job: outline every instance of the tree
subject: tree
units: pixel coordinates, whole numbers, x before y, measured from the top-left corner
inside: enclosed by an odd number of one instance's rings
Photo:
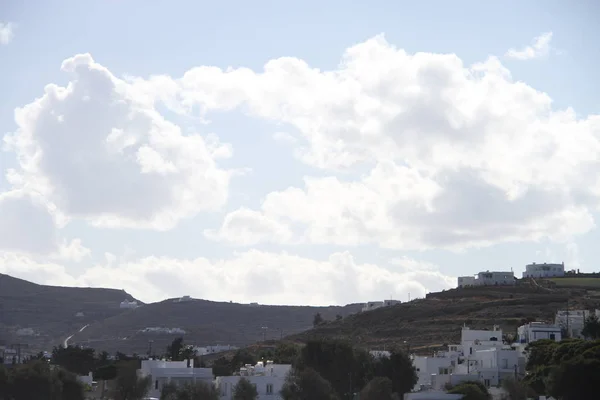
[[[595,314],[591,314],[584,322],[584,326],[581,333],[586,338],[595,340],[600,338],[600,321]]]
[[[176,384],[172,382],[170,382],[163,385],[161,391],[160,400],[176,400],[177,398],[177,393],[178,389]]]
[[[392,382],[389,378],[385,377],[375,377],[361,390],[360,395],[360,400],[393,400],[393,395]]]
[[[219,400],[219,393],[212,384],[199,381],[194,383],[188,383],[184,385],[170,388],[168,393],[166,393],[164,398],[161,392],[161,400]],[[175,388],[174,393],[171,389]]]
[[[313,321],[313,326],[316,327],[324,323],[324,320],[320,313],[316,313],[314,316]]]
[[[280,394],[284,400],[337,400],[338,398],[331,384],[314,370],[310,368],[306,368],[302,370],[294,370],[289,373],[286,378]]]
[[[51,360],[54,365],[58,365],[69,371],[78,375],[85,375],[94,370],[96,362],[94,349],[86,348],[82,348],[75,346],[67,346],[66,348],[61,346],[62,347],[54,347],[52,354]]]
[[[146,377],[142,378],[137,375],[137,361],[122,361],[117,366],[117,375],[115,379],[115,383],[112,395],[115,400],[142,400],[147,394],[151,385],[151,377]]]
[[[527,400],[527,399],[535,396],[535,394],[531,388],[527,384],[522,381],[519,381],[513,378],[507,378],[502,381],[502,388],[504,389],[508,396],[506,400]]]
[[[257,390],[254,384],[247,380],[246,378],[242,377],[235,386],[233,390],[233,400],[256,400],[258,396]]]
[[[393,393],[397,393],[401,396],[411,391],[418,381],[416,370],[411,360],[406,353],[397,349],[393,349],[389,357],[382,357],[374,361],[374,376],[386,377],[391,380],[393,387]]]
[[[173,340],[171,344],[167,346],[167,356],[170,360],[175,361],[181,361],[182,359],[182,351],[184,348],[183,342],[183,338],[182,337],[178,337]]]
[[[278,364],[294,364],[298,357],[300,352],[300,348],[298,345],[291,343],[279,343],[275,349],[273,357],[273,361]]]
[[[237,371],[241,367],[247,364],[255,365],[257,361],[256,356],[246,349],[238,349],[235,353],[231,360],[231,367],[233,371]]]
[[[15,366],[8,371],[0,367],[0,399],[9,400],[84,400],[83,386],[77,379],[75,375],[59,367],[51,369],[47,363],[42,361],[32,361],[31,363]]]
[[[340,398],[347,397],[348,393],[353,393],[356,387],[362,388],[362,384],[366,383],[361,382],[357,379],[358,365],[353,347],[347,341],[327,340],[315,340],[313,341],[308,341],[301,350],[297,368],[299,369],[310,368],[316,371],[321,377],[330,382]]]
[[[462,400],[487,400],[492,399],[486,387],[481,384],[480,382],[468,381],[459,384],[450,389],[447,393],[454,394],[462,394],[463,396]]]
[[[600,360],[596,359],[587,359],[580,356],[574,359],[566,361],[558,366],[554,367],[549,376],[547,385],[549,394],[554,397],[563,400],[570,400],[591,399],[597,397],[597,380],[600,375]]]

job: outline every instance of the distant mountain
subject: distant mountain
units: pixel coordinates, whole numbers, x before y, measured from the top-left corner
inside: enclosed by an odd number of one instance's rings
[[[176,336],[184,336],[185,342],[198,345],[229,344],[237,346],[244,346],[263,339],[278,339],[283,336],[299,333],[312,327],[314,315],[318,312],[326,319],[335,319],[338,314],[344,317],[361,310],[362,304],[324,307],[296,306],[273,306],[253,304],[243,304],[190,299],[186,301],[170,300],[144,305],[135,309],[120,309],[120,303],[125,299],[136,300],[125,291],[112,289],[60,287],[40,285],[6,275],[0,274],[0,340],[7,344],[26,343],[34,350],[49,350],[71,336],[68,343],[85,345],[110,352],[146,353],[151,342],[159,355]],[[156,327],[184,330],[183,335],[176,330],[172,333],[142,332],[145,328]]]
[[[62,343],[64,339],[85,325],[123,313],[120,304],[124,299],[137,300],[123,290],[96,288],[80,288],[39,285],[0,273],[0,340],[7,344],[20,343],[27,343],[34,349],[48,349],[55,345]]]
[[[176,337],[183,336],[186,343],[201,346],[219,344],[228,344],[238,346],[245,346],[264,339],[271,340],[304,331],[311,328],[315,314],[320,313],[324,319],[335,319],[337,315],[346,316],[360,311],[362,304],[355,304],[344,306],[315,307],[305,306],[281,306],[217,302],[193,299],[189,301],[179,302],[172,300],[149,304],[106,319],[91,325],[81,332],[73,335],[72,342],[111,352],[119,351],[132,353],[145,354],[151,345],[157,354],[163,353],[166,347]],[[186,333],[155,333],[142,330],[155,327],[174,329],[182,329]]]

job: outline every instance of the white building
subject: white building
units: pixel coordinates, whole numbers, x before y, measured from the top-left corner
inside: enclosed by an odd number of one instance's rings
[[[555,317],[555,324],[559,326],[560,328],[568,331],[568,335],[573,338],[583,338],[581,332],[585,324],[585,320],[594,314],[600,319],[600,310],[591,311],[585,310],[559,310]]]
[[[391,305],[401,304],[401,300],[395,300],[387,299],[389,300],[378,301],[374,301],[365,303],[361,311],[363,312],[372,310],[384,307],[393,306]]]
[[[147,396],[159,398],[163,387],[168,383],[174,383],[178,385],[189,383],[203,382],[209,384],[213,384],[213,376],[211,368],[193,368],[193,360],[177,361],[153,360],[142,360],[141,369],[137,371],[140,377],[150,376],[152,380],[151,388]]]
[[[556,277],[561,277],[565,275],[565,271],[564,262],[560,264],[552,263],[548,263],[536,264],[535,262],[526,266],[526,269],[523,273],[523,278],[533,278]]]
[[[197,356],[201,356],[205,355],[218,353],[227,351],[236,350],[238,349],[238,347],[230,345],[212,345],[214,346],[199,347],[195,347],[193,348],[196,353]]]
[[[137,302],[138,301],[129,301],[126,299],[120,303],[120,308],[123,309],[134,309],[138,307],[139,306]]]
[[[467,327],[463,328],[461,334],[461,343],[448,346],[448,350],[435,353],[431,357],[413,356],[413,363],[417,371],[418,381],[414,391],[419,392],[442,391],[447,384],[455,385],[461,382],[471,380],[479,381],[488,387],[500,385],[502,380],[509,376],[524,373],[524,356],[520,351],[502,342],[502,332],[496,325],[492,330],[474,330]]]
[[[484,271],[486,272],[480,272],[475,276],[468,276],[458,277],[458,287],[481,286],[500,286],[515,285],[516,283],[513,271],[508,272],[504,271],[497,272]]]
[[[239,375],[231,376],[220,376],[215,379],[215,384],[219,392],[221,399],[233,399],[234,388],[242,377],[246,379],[256,387],[258,394],[257,400],[281,400],[280,393],[287,375],[291,370],[291,365],[283,364],[275,364],[271,361],[267,361],[266,366],[261,362],[257,362],[256,366],[248,365],[240,369]]]
[[[553,340],[558,342],[562,340],[561,327],[555,324],[548,324],[541,322],[533,322],[520,326],[517,331],[518,335],[518,342],[521,344],[528,344],[538,340],[547,339]]]

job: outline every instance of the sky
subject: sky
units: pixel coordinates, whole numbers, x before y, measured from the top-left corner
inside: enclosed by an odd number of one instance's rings
[[[600,201],[600,104],[598,4],[594,1],[507,1],[495,4],[472,1],[257,1],[49,0],[0,1],[0,272],[40,284],[122,288],[145,303],[184,295],[220,301],[323,305],[416,297],[456,286],[456,277],[487,270],[514,271],[518,277],[530,262],[564,262],[566,270],[598,271]]]

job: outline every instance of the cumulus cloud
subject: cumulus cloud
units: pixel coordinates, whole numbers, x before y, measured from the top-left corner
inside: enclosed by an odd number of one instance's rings
[[[512,78],[509,70],[495,57],[468,66],[453,54],[408,53],[391,45],[381,35],[346,50],[339,67],[331,71],[322,71],[311,67],[301,60],[289,57],[268,61],[261,73],[244,68],[222,70],[214,67],[194,67],[177,80],[180,110],[202,109],[202,113],[239,109],[251,116],[270,120],[294,129],[299,140],[296,149],[301,161],[331,173],[329,177],[306,177],[304,186],[269,193],[258,211],[276,227],[275,220],[300,225],[301,239],[311,243],[334,243],[344,245],[371,243],[399,249],[420,249],[436,247],[461,248],[511,241],[549,239],[563,241],[595,227],[592,211],[599,205],[600,187],[597,172],[600,167],[600,119],[597,115],[578,116],[573,109],[554,110],[550,96]],[[227,225],[217,237],[235,239],[234,229],[247,229],[232,221],[242,213],[234,212],[226,217]],[[265,240],[281,240],[276,233],[265,234],[263,224],[260,236]],[[357,178],[353,171],[370,171]]]
[[[512,48],[507,51],[505,55],[506,57],[519,60],[528,60],[547,56],[550,50],[550,45],[552,38],[552,32],[546,32],[537,37],[533,39],[531,45],[525,47],[519,50]]]
[[[0,45],[5,45],[9,44],[12,40],[14,36],[15,23],[5,22],[0,22]]]
[[[162,230],[171,228],[182,218],[191,217],[202,211],[217,210],[226,202],[231,171],[219,168],[216,160],[232,156],[231,145],[220,143],[215,135],[183,134],[180,127],[164,119],[141,92],[136,92],[132,85],[112,75],[106,68],[95,62],[89,54],[81,54],[64,61],[61,69],[72,77],[67,87],[48,84],[43,95],[31,103],[16,110],[15,115],[18,130],[4,138],[8,149],[17,153],[19,169],[9,171],[8,178],[15,188],[26,188],[39,194],[56,206],[57,212],[66,217],[82,217],[97,226],[147,228]]]
[[[309,259],[284,252],[274,253],[250,250],[228,259],[210,260],[205,258],[189,259],[177,259],[161,257],[146,257],[128,261],[112,256],[110,261],[93,266],[77,277],[70,275],[60,265],[49,263],[38,264],[22,256],[0,255],[0,271],[6,273],[47,283],[125,289],[134,296],[146,302],[187,295],[221,301],[246,302],[250,299],[265,304],[324,305],[376,300],[392,297],[403,300],[409,291],[413,298],[423,296],[430,291],[437,291],[451,287],[454,283],[454,278],[443,275],[432,266],[420,269],[418,261],[410,260],[416,268],[399,272],[387,267],[366,263],[358,263],[349,252],[337,252],[322,260]]]

